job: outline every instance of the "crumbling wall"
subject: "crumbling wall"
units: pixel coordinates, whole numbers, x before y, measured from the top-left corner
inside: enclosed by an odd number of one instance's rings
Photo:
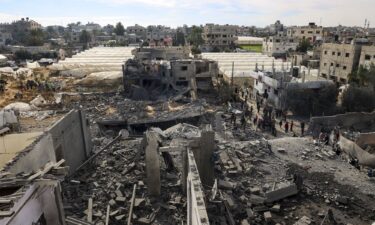
[[[27,225],[39,224],[54,225],[65,225],[64,211],[63,211],[60,187],[58,181],[39,181],[28,188],[23,196],[15,202],[15,204],[11,210],[14,212],[12,216],[3,218],[0,219],[0,224],[5,225],[14,225],[18,224]]]
[[[66,163],[70,168],[70,173],[74,172],[87,158],[90,155],[92,147],[91,136],[88,126],[87,121],[83,112],[78,110],[72,110],[64,117],[57,122],[54,126],[50,128],[48,132],[51,133],[53,140],[53,145],[56,155],[56,160],[58,161],[65,158]]]
[[[23,172],[29,173],[28,172],[36,171],[43,167],[46,163],[51,162],[56,162],[56,159],[53,146],[52,136],[48,133],[44,133],[30,145],[16,156],[13,160],[8,163],[3,169],[5,171],[10,172],[15,174]]]
[[[354,158],[358,159],[359,164],[365,166],[372,167],[370,168],[375,168],[375,155],[369,153],[365,151],[355,143],[346,138],[340,135],[340,139],[338,143],[342,151],[343,151],[351,157]]]
[[[204,200],[204,194],[203,189],[198,170],[195,160],[193,152],[188,148],[187,158],[188,162],[187,187],[188,211],[188,225],[209,225],[209,221]]]
[[[343,129],[352,129],[362,131],[375,131],[375,111],[371,113],[357,112],[352,113],[340,114],[333,116],[313,117],[310,119],[310,123],[308,132],[314,136],[318,136],[322,128],[327,129],[333,129],[336,125]]]

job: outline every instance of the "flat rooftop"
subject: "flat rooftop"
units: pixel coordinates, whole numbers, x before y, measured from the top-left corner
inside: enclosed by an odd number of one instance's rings
[[[0,169],[4,167],[8,162],[16,156],[23,150],[39,137],[43,132],[31,132],[29,133],[25,133],[9,134],[0,137]]]

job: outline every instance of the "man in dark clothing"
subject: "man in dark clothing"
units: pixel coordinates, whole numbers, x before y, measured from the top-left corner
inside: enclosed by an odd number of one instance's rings
[[[241,124],[244,130],[246,129],[246,120],[245,115],[242,115],[241,120]]]
[[[302,121],[301,124],[301,136],[304,136],[305,123]]]
[[[288,133],[289,129],[289,123],[287,120],[284,126],[285,130],[285,133]]]
[[[290,126],[290,131],[293,132],[293,130],[294,122],[292,120]]]
[[[282,124],[283,124],[281,119],[279,122],[280,129],[281,127],[282,129]]]
[[[233,124],[234,126],[236,123],[236,117],[235,113],[232,113],[231,117],[231,121]]]

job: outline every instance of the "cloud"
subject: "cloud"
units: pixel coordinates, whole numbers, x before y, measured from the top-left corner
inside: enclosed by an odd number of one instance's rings
[[[80,21],[85,22],[90,21],[94,21],[103,25],[109,23],[113,24],[118,21],[122,21],[126,25],[137,23],[142,25],[159,24],[174,26],[185,24],[189,25],[211,23],[265,26],[279,20],[286,25],[304,25],[310,22],[322,23],[325,26],[332,26],[340,24],[345,25],[363,25],[366,18],[375,24],[375,13],[372,12],[375,7],[375,0],[341,0],[337,1],[317,0],[200,0],[196,1],[188,0],[80,0],[80,4],[88,6],[80,16],[76,13],[68,17],[66,12],[70,12],[68,7],[79,0],[65,0],[65,7],[55,13],[45,14],[50,11],[46,5],[38,4],[42,7],[32,10],[33,19],[38,20],[44,25],[57,24],[66,24],[69,22]],[[18,9],[11,12],[23,12],[23,14],[29,14],[29,10],[21,2],[29,0],[20,0],[19,4],[9,0],[0,0],[0,2],[7,1],[6,5],[12,5]],[[6,12],[0,9],[0,22],[9,21],[17,19],[25,15],[10,14],[11,8]],[[37,0],[41,3],[45,0]]]

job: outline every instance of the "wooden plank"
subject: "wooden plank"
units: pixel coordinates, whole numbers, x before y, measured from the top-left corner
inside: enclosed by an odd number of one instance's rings
[[[0,204],[10,204],[12,200],[10,199],[0,199]]]
[[[138,185],[134,184],[132,196],[131,200],[131,204],[130,206],[128,218],[127,225],[131,225],[131,222],[133,214],[133,210],[135,201],[135,197],[136,187]]]
[[[108,205],[107,208],[106,216],[106,220],[105,225],[109,225],[109,221],[110,209],[110,205]]]
[[[0,211],[0,218],[3,217],[9,217],[13,215],[14,213],[14,211]]]
[[[64,163],[65,163],[65,159],[61,159],[59,162],[55,163],[53,167],[55,168],[55,169],[59,167]]]
[[[93,206],[93,199],[91,198],[89,198],[88,203],[88,214],[87,218],[88,216],[87,220],[88,222],[92,222],[93,210],[92,212]]]

